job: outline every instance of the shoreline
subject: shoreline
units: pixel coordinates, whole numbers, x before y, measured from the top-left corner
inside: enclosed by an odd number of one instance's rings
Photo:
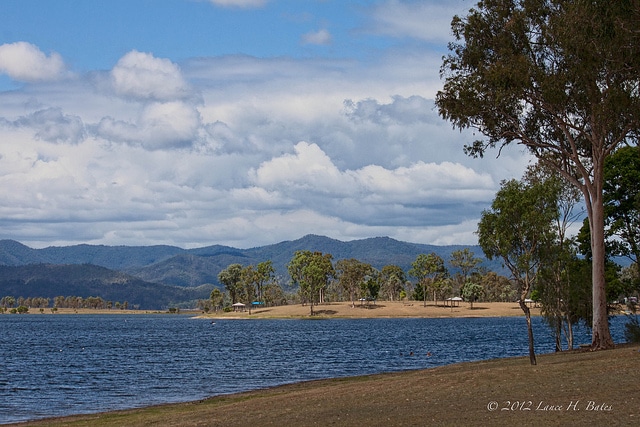
[[[615,349],[595,352],[578,349],[556,353],[539,354],[539,364],[531,367],[526,356],[458,363],[426,369],[307,381],[231,394],[219,395],[196,401],[163,404],[122,410],[48,418],[3,425],[12,426],[72,426],[101,427],[157,425],[170,426],[245,426],[249,424],[269,425],[281,427],[321,425],[360,426],[414,425],[525,426],[552,425],[636,425],[640,415],[640,399],[637,395],[639,376],[627,374],[636,371],[640,357],[640,344],[618,344]]]
[[[310,306],[300,304],[252,309],[250,315],[248,309],[244,311],[203,313],[196,317],[219,320],[230,319],[295,319],[300,318],[315,319],[344,318],[348,319],[367,318],[468,318],[491,317],[512,317],[525,316],[517,303],[507,302],[475,303],[472,309],[467,302],[454,307],[442,305],[442,300],[436,306],[432,300],[425,307],[422,301],[379,301],[375,304],[366,305],[356,302],[354,307],[350,302],[325,303],[314,306],[314,317],[310,316]],[[531,316],[540,316],[540,307],[531,307]]]
[[[147,314],[170,315],[190,315],[197,318],[216,319],[282,319],[369,318],[460,318],[525,316],[517,302],[505,302],[475,303],[472,309],[468,303],[464,302],[454,307],[444,306],[442,301],[438,301],[438,305],[428,301],[425,307],[422,301],[379,301],[374,304],[366,305],[356,301],[354,308],[350,302],[340,302],[324,303],[314,306],[314,316],[310,317],[310,305],[294,304],[259,308],[250,310],[225,312],[221,311],[211,312],[205,312],[201,310],[184,310],[174,313],[165,310],[101,309],[82,308],[78,309],[70,308],[59,308],[54,312],[49,308],[45,308],[41,313],[39,308],[31,308],[26,315],[138,315]],[[531,306],[531,317],[540,316],[540,307]],[[1,315],[20,315],[5,313]]]

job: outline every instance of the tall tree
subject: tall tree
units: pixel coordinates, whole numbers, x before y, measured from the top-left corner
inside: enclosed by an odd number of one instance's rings
[[[252,264],[242,269],[241,288],[241,298],[244,302],[249,308],[249,315],[251,315],[251,311],[253,307],[253,303],[255,299],[257,294],[257,290],[258,274],[256,270]]]
[[[418,284],[421,288],[424,306],[426,307],[427,286],[431,286],[433,290],[434,302],[437,303],[437,292],[434,281],[443,279],[447,272],[443,259],[438,255],[434,253],[429,254],[419,254],[411,265],[412,266],[408,274],[418,279]]]
[[[396,265],[387,265],[382,268],[380,273],[381,291],[384,292],[391,301],[398,300],[400,299],[400,292],[404,290],[405,284],[407,280],[406,275],[403,269]]]
[[[508,302],[513,301],[516,297],[517,292],[512,283],[509,279],[494,272],[489,272],[483,275],[479,275],[475,280],[481,285],[485,291],[485,296],[488,301]]]
[[[482,261],[480,258],[475,257],[474,253],[468,248],[464,248],[466,249],[453,251],[449,263],[455,268],[459,270],[459,273],[456,273],[457,282],[461,289],[464,284],[466,284],[468,278],[477,268]]]
[[[272,282],[275,278],[275,269],[271,260],[258,263],[256,268],[255,275],[255,281],[257,289],[257,294],[258,300],[264,303],[263,288],[268,284]]]
[[[292,281],[294,284],[299,286],[299,291],[303,299],[310,304],[310,315],[314,316],[314,305],[320,302],[322,290],[326,288],[330,279],[335,276],[335,272],[332,262],[332,255],[319,252],[306,251],[296,251],[292,259],[287,267]]]
[[[239,295],[242,290],[242,274],[243,268],[241,264],[230,264],[227,268],[221,271],[218,275],[218,280],[224,285],[230,296],[233,304],[237,303]]]
[[[355,298],[356,294],[366,282],[367,277],[372,275],[374,269],[370,264],[364,263],[358,260],[352,258],[350,259],[342,259],[337,261],[335,269],[338,277],[338,281],[341,287],[347,292],[352,303],[352,307],[355,307]]]
[[[519,287],[519,304],[525,315],[529,340],[529,353],[531,364],[536,365],[533,332],[530,315],[530,310],[525,301],[535,281],[545,249],[553,240],[553,220],[557,216],[556,195],[544,184],[532,184],[528,185],[516,180],[503,182],[492,204],[491,209],[483,212],[478,227],[479,243],[488,259],[501,258]]]
[[[640,129],[640,11],[635,0],[489,0],[481,2],[463,18],[455,16],[451,24],[456,41],[449,45],[451,53],[444,60],[441,73],[445,79],[443,90],[437,93],[436,101],[440,114],[460,129],[474,128],[487,137],[464,147],[468,154],[481,157],[489,148],[515,143],[525,145],[533,155],[552,166],[582,192],[591,229],[593,308],[592,349],[613,348],[608,322],[605,289],[605,269],[603,179],[604,162],[617,147],[626,142],[634,144]]]
[[[211,305],[213,306],[214,310],[218,311],[218,308],[222,306],[223,301],[224,297],[223,293],[217,288],[216,288],[211,291],[210,296]]]

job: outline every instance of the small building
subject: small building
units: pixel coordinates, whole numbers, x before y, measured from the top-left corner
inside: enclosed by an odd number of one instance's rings
[[[245,311],[246,307],[246,305],[240,302],[238,302],[232,305],[234,313],[236,311]]]
[[[461,297],[454,297],[452,298],[447,298],[445,301],[445,306],[458,307],[463,300]]]

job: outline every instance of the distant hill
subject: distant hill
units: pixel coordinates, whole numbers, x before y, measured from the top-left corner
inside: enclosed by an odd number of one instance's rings
[[[42,263],[55,264],[93,264],[116,270],[120,270],[147,265],[158,262],[184,252],[185,250],[177,247],[169,246],[117,246],[89,245],[85,244],[62,247],[49,247],[41,249],[33,249],[13,240],[0,240],[0,265],[21,265]]]
[[[453,251],[469,248],[478,258],[485,259],[479,246],[440,246],[417,244],[399,241],[386,237],[379,237],[345,242],[318,235],[308,235],[299,239],[250,249],[240,249],[219,245],[188,249],[171,246],[127,246],[79,245],[34,249],[12,240],[0,240],[0,297],[7,295],[17,297],[94,296],[113,301],[127,302],[145,309],[157,309],[208,297],[213,288],[220,285],[217,278],[219,272],[235,262],[245,266],[271,260],[283,282],[288,281],[287,265],[297,250],[309,250],[332,254],[335,260],[354,258],[380,269],[385,265],[394,264],[408,271],[418,254],[434,252],[444,259],[450,271],[454,272],[448,262]],[[483,262],[482,267],[505,274],[499,262]]]
[[[100,297],[106,301],[121,302],[127,301],[131,307],[137,306],[141,309],[158,309],[170,307],[186,301],[208,298],[213,286],[204,286],[196,288],[186,288],[146,282],[130,275],[98,266],[85,264],[79,265],[30,264],[19,266],[0,266],[0,296],[53,298],[60,296]]]
[[[345,242],[322,236],[308,235],[299,239],[250,249],[239,249],[226,246],[216,245],[193,249],[183,249],[172,246],[143,246],[131,247],[123,246],[79,245],[33,249],[12,240],[0,240],[0,265],[11,265],[15,266],[38,263],[59,264],[92,264],[127,273],[145,281],[185,287],[191,287],[203,284],[218,284],[217,274],[232,263],[249,265],[271,260],[278,274],[284,278],[288,278],[286,267],[296,250],[309,250],[332,254],[335,260],[353,258],[369,263],[379,269],[386,265],[395,264],[408,271],[418,254],[434,252],[448,262],[453,251],[468,247],[477,257],[485,259],[479,246],[440,246],[408,243],[385,237],[379,237]],[[482,265],[487,269],[502,272],[500,262],[486,262]]]

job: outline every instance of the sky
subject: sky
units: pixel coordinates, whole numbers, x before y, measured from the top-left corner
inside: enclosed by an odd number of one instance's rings
[[[476,231],[481,212],[489,207],[503,179],[520,178],[530,160],[520,147],[511,147],[476,160],[463,154],[463,146],[479,136],[456,130],[439,116],[433,100],[443,84],[439,72],[451,36],[450,23],[453,15],[465,15],[475,2],[466,0],[142,0],[3,0],[0,18],[0,239],[13,239],[35,248],[85,243],[111,245],[172,245],[189,248],[220,244],[246,249],[317,234],[344,241],[383,236],[414,243],[477,245]]]

